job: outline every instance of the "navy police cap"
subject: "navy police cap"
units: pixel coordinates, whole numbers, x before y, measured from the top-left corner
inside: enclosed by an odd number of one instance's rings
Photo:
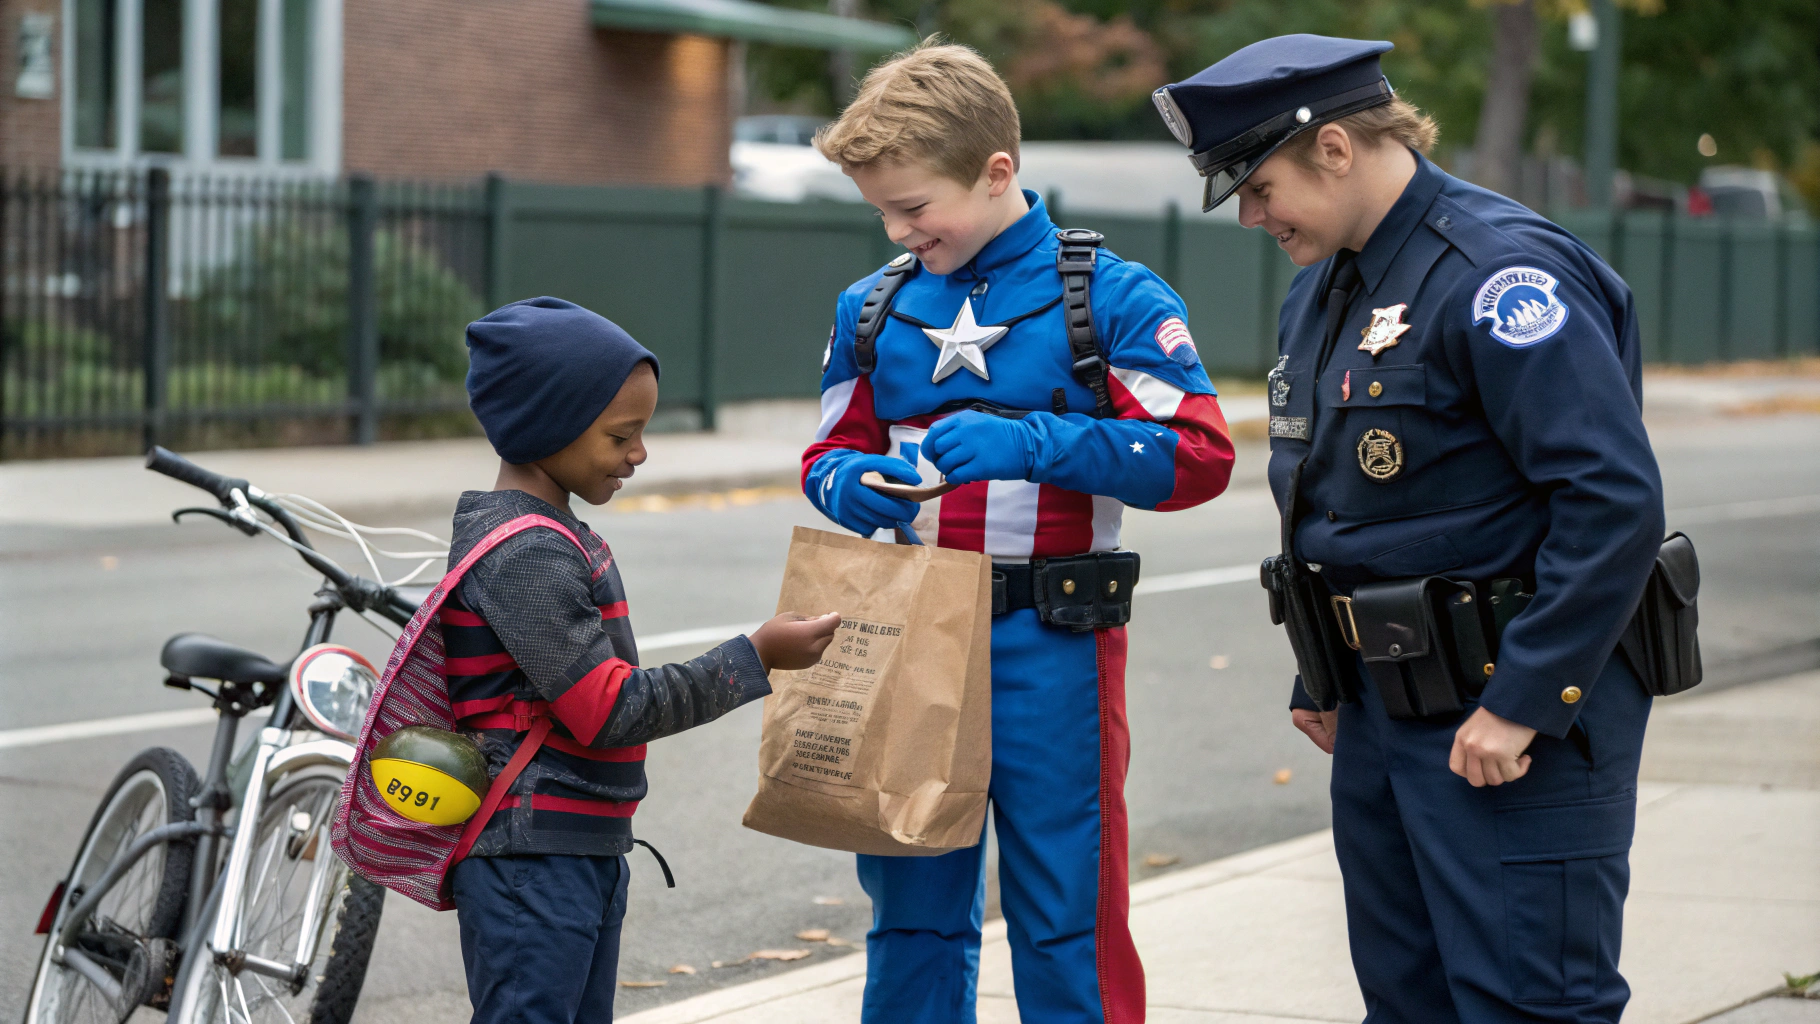
[[[1173,135],[1191,150],[1191,159],[1206,182],[1203,211],[1210,210],[1226,199],[1276,148],[1302,132],[1357,111],[1389,102],[1394,94],[1379,67],[1379,55],[1394,48],[1390,42],[1345,39],[1294,33],[1250,44],[1184,81],[1157,89],[1152,99]]]

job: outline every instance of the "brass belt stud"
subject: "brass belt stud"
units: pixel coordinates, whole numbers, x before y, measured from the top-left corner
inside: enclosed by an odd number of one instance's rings
[[[1118,589],[1118,582],[1116,580],[1108,582],[1108,594],[1116,594]]]
[[[1064,594],[1071,595],[1075,592],[1076,586],[1075,581],[1071,579],[1065,579],[1062,586]]]

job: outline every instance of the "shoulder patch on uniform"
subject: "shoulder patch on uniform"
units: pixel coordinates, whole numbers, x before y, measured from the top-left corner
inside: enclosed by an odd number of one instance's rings
[[[1558,280],[1548,272],[1533,267],[1516,266],[1497,271],[1479,287],[1472,300],[1472,317],[1475,324],[1482,320],[1491,320],[1490,334],[1509,347],[1525,347],[1542,341],[1558,332],[1568,319],[1570,312],[1557,296]]]
[[[1180,317],[1170,316],[1162,321],[1155,330],[1154,339],[1170,359],[1184,366],[1195,366],[1199,361],[1198,352],[1184,321]]]

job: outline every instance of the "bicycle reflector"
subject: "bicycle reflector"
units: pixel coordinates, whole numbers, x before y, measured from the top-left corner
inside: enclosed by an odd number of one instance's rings
[[[395,731],[375,745],[369,758],[373,782],[392,810],[412,821],[437,825],[454,825],[468,821],[477,811],[490,782],[485,756],[474,741],[457,733],[426,726],[406,726]]]
[[[294,698],[312,723],[321,731],[348,741],[355,740],[363,723],[371,696],[378,683],[378,674],[364,657],[347,647],[331,644],[320,644],[303,651],[293,663],[289,675]]]

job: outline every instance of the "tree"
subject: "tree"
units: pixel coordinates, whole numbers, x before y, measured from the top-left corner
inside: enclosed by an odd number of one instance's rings
[[[1521,161],[1527,140],[1527,121],[1531,86],[1540,37],[1535,0],[1496,0],[1490,5],[1493,25],[1491,60],[1474,143],[1474,179],[1485,188],[1512,195],[1520,182]]]

